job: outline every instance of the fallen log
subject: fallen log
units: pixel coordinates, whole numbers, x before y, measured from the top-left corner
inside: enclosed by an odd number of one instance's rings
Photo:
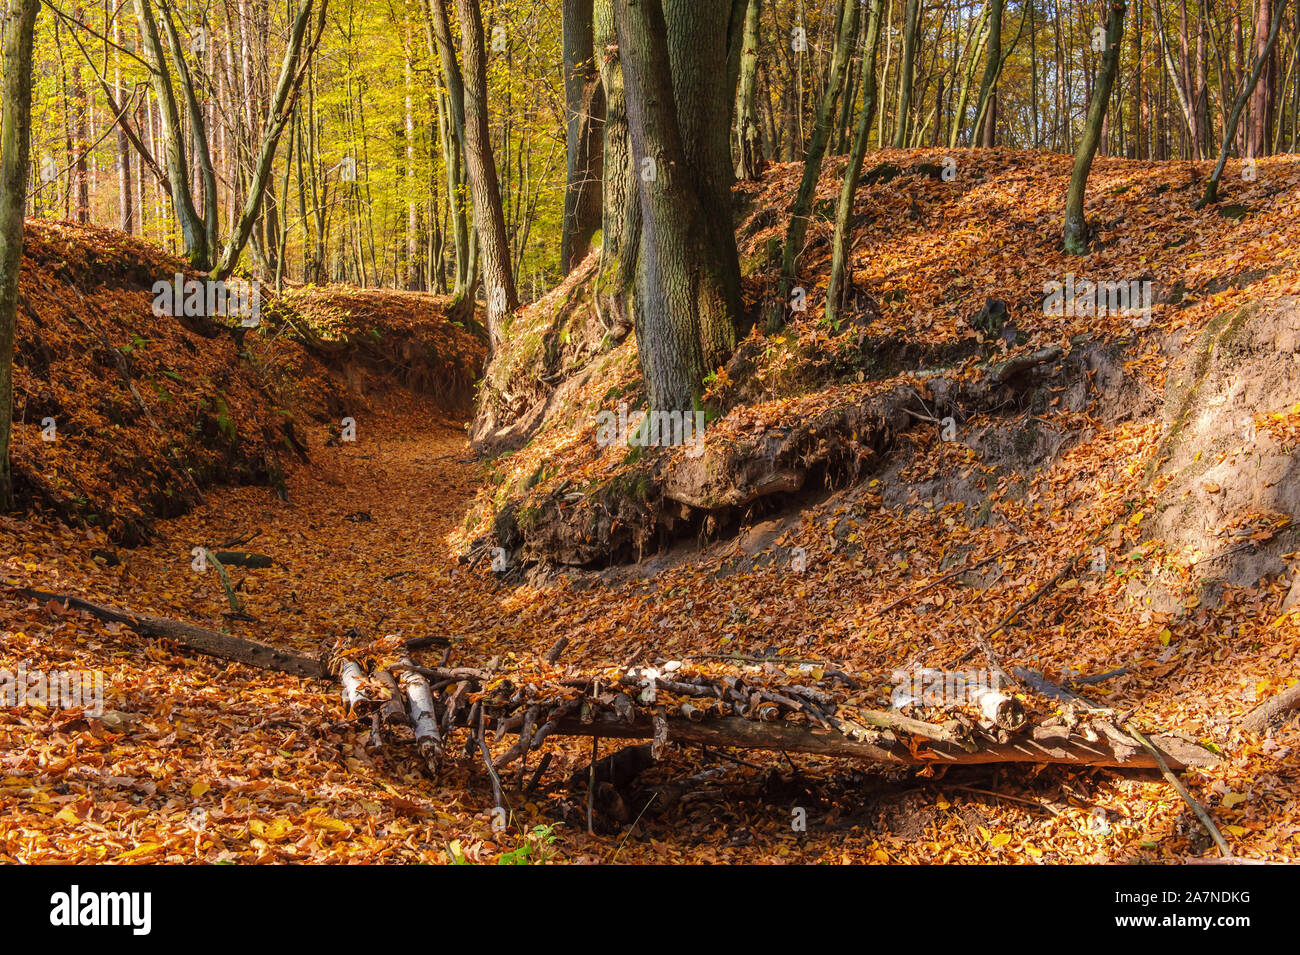
[[[1159,769],[1155,755],[1141,750],[1122,761],[1118,754],[1103,748],[1093,748],[1080,738],[1045,743],[1027,738],[1005,743],[987,743],[970,752],[950,743],[937,743],[913,749],[856,739],[830,728],[784,722],[758,722],[738,717],[725,717],[698,721],[674,720],[667,722],[670,742],[803,753],[833,757],[853,757],[880,763],[905,766],[944,764],[1035,763],[1134,769]],[[600,716],[587,723],[575,718],[562,720],[554,732],[567,735],[627,739],[652,739],[657,731],[653,720],[641,718],[629,723]],[[1165,734],[1149,738],[1169,767],[1213,766],[1220,759],[1212,753],[1177,736]]]
[[[422,675],[408,670],[402,674],[401,681],[407,697],[411,722],[420,752],[428,764],[431,771],[436,772],[438,763],[443,755],[443,746],[436,712],[429,684]]]
[[[364,690],[365,672],[355,660],[343,659],[339,663],[339,678],[342,685],[341,693],[344,704],[349,712],[355,711],[361,703],[368,699]]]
[[[1255,733],[1261,733],[1276,716],[1300,707],[1300,680],[1295,685],[1265,701],[1243,717],[1238,725],[1242,730]]]
[[[144,636],[174,641],[198,653],[254,667],[313,679],[332,680],[333,676],[319,659],[228,634],[165,618],[130,613],[75,597],[44,592],[28,588],[15,588],[16,592],[31,599],[55,602],[72,609],[80,610],[102,620],[124,624]]]
[[[385,727],[410,723],[410,719],[401,689],[393,676],[385,671],[379,671],[374,674],[376,680],[384,686],[390,694],[389,698],[376,712],[376,718],[380,726]]]

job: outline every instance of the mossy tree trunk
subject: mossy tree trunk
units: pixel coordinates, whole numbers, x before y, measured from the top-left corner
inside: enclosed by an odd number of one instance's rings
[[[149,0],[135,0],[136,16],[149,68],[150,79],[158,107],[163,141],[163,150],[174,211],[179,225],[186,257],[194,268],[206,270],[212,253],[208,243],[207,229],[194,204],[189,177],[189,166],[185,151],[181,121],[167,60],[158,30],[160,19]]]
[[[621,333],[632,327],[633,296],[640,243],[641,211],[638,189],[638,172],[632,156],[623,73],[614,21],[613,0],[595,0],[594,11],[595,51],[605,97],[606,112],[603,137],[602,238],[601,260],[596,289],[596,303],[604,325]]]
[[[987,128],[998,76],[1002,65],[1002,25],[1004,10],[1004,0],[990,0],[989,9],[989,22],[985,69],[980,88],[980,94],[974,127],[972,133],[972,140],[982,146],[991,144],[991,137]]]
[[[456,259],[456,275],[453,291],[452,312],[458,314],[467,308],[472,311],[477,285],[477,265],[466,201],[467,187],[464,170],[465,105],[463,81],[453,42],[445,0],[425,0],[427,39],[430,54],[439,60],[444,92],[438,97],[439,111],[439,131],[446,173]]]
[[[3,69],[3,101],[0,105],[0,510],[7,510],[13,505],[13,490],[9,458],[11,436],[13,383],[12,368],[23,239],[24,214],[30,144],[33,36],[40,0],[8,0],[0,61]]]
[[[757,82],[761,35],[762,0],[749,0],[746,9],[741,43],[735,128],[736,175],[738,179],[754,180],[758,178],[762,159],[757,96]]]

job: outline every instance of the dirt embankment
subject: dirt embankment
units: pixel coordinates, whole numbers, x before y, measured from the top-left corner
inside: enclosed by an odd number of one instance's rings
[[[15,360],[15,424],[13,462],[20,504],[52,511],[71,523],[103,526],[115,542],[131,545],[147,540],[153,520],[184,512],[212,485],[258,483],[284,488],[284,468],[306,457],[305,429],[323,427],[340,431],[342,418],[356,413],[377,393],[396,384],[431,394],[451,413],[467,412],[486,350],[476,334],[448,322],[438,298],[337,288],[296,290],[279,299],[263,291],[258,325],[245,329],[242,319],[157,306],[156,283],[198,279],[181,261],[149,244],[116,231],[31,220],[25,236]]]
[[[888,151],[860,189],[852,236],[853,307],[834,328],[820,320],[833,224],[818,214],[800,267],[808,305],[780,335],[751,334],[707,384],[708,430],[701,450],[600,441],[599,419],[644,405],[634,339],[601,338],[590,295],[591,267],[514,320],[531,333],[512,338],[490,366],[472,434],[494,459],[490,482],[467,518],[464,539],[468,552],[504,547],[511,566],[604,567],[647,557],[682,543],[724,539],[843,487],[873,481],[885,507],[967,505],[970,521],[989,521],[989,489],[1006,476],[1015,495],[1075,450],[1104,459],[1111,450],[1097,435],[1120,424],[1155,429],[1164,460],[1147,475],[1160,503],[1142,530],[1169,547],[1211,556],[1211,537],[1235,544],[1299,514],[1283,486],[1295,487],[1289,446],[1264,444],[1294,425],[1295,369],[1279,301],[1300,288],[1295,212],[1300,208],[1300,163],[1275,158],[1255,183],[1234,184],[1231,210],[1194,208],[1201,170],[1193,164],[1102,160],[1089,183],[1096,245],[1088,257],[1069,258],[1059,250],[1060,203],[1070,171],[1068,157],[1001,150],[960,155],[953,179],[933,175],[938,151]],[[757,315],[778,284],[775,256],[800,166],[774,166],[760,183],[743,185],[738,231],[748,310]],[[1206,575],[1238,583],[1283,571],[1285,540],[1270,558],[1241,547]],[[1092,282],[1126,292],[1121,308],[1080,305],[1077,297],[1051,307],[1050,288],[1085,289]],[[930,465],[935,434],[972,455],[967,469]],[[818,192],[818,210],[832,209],[843,160],[831,160]],[[1228,420],[1235,431],[1251,425],[1253,450],[1218,447]],[[1075,488],[1074,511],[1092,496],[1087,488]],[[1272,314],[1243,323],[1242,312]]]

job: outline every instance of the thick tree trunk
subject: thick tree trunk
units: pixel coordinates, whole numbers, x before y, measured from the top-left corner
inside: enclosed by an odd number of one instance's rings
[[[643,219],[636,297],[636,323],[639,354],[651,411],[692,413],[697,407],[706,373],[728,356],[719,350],[719,326],[726,324],[733,344],[735,314],[726,292],[739,277],[725,275],[729,263],[717,248],[716,235],[707,219],[715,204],[719,163],[724,176],[730,177],[727,116],[725,26],[730,6],[726,0],[669,0],[678,4],[671,30],[661,0],[614,0],[615,20],[625,78],[630,135]],[[702,138],[711,135],[722,143],[709,149]],[[729,262],[736,262],[733,234]],[[708,125],[721,114],[722,127]],[[720,36],[707,27],[723,26]],[[694,137],[693,156],[686,145]]]
[[[562,0],[562,20],[566,114],[567,168],[564,215],[561,242],[561,268],[565,275],[585,258],[602,220],[603,136],[606,109],[605,96],[595,60],[594,41],[594,0]]]
[[[486,323],[491,346],[495,351],[504,337],[506,320],[519,306],[505,224],[499,180],[491,142],[487,95],[487,61],[482,18],[479,0],[455,0],[460,20],[464,60],[465,148],[469,178],[473,199],[475,228],[478,235],[485,293],[487,298]]]
[[[1104,120],[1118,71],[1123,35],[1124,18],[1127,11],[1125,0],[1111,0],[1106,35],[1106,45],[1096,80],[1085,126],[1076,154],[1074,167],[1068,191],[1064,227],[1064,247],[1067,254],[1084,255],[1088,248],[1088,228],[1084,213],[1087,180],[1101,137]]]
[[[40,0],[9,0],[5,25],[1,65],[3,69],[3,100],[0,104],[0,512],[13,506],[13,494],[9,455],[12,421],[12,367],[23,240],[24,213],[30,143],[33,36]]]
[[[687,170],[704,211],[705,243],[700,250],[703,261],[696,293],[699,318],[699,336],[706,370],[714,370],[730,359],[736,344],[737,326],[741,313],[740,273],[732,211],[732,190],[734,175],[729,139],[736,88],[727,71],[729,30],[733,6],[731,0],[662,0],[676,119]]]

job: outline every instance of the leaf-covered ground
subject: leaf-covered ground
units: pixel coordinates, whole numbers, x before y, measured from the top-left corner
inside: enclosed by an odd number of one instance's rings
[[[1282,610],[1290,574],[1202,599],[1200,555],[1165,546],[1149,532],[1171,479],[1147,473],[1165,426],[1157,413],[1139,418],[1048,410],[1040,425],[1079,437],[1043,468],[1019,475],[924,427],[909,431],[882,470],[803,502],[802,510],[762,512],[732,537],[681,542],[652,566],[509,582],[457,558],[507,497],[601,484],[630,462],[553,420],[528,447],[494,462],[475,463],[462,425],[428,399],[394,388],[357,412],[357,443],[336,442],[323,425],[304,430],[312,463],[288,465],[285,502],[265,486],[210,489],[206,505],[157,523],[152,541],[136,549],[114,548],[99,528],[70,529],[42,515],[0,518],[3,582],[68,593],[316,652],[355,629],[359,648],[390,657],[397,638],[439,634],[455,639],[451,663],[476,664],[498,655],[503,672],[531,669],[561,635],[571,639],[559,666],[596,668],[673,659],[706,672],[778,667],[798,676],[831,664],[866,677],[860,703],[887,706],[891,669],[951,662],[1078,551],[1102,540],[1107,564],[1072,575],[993,641],[1001,655],[1054,676],[1127,672],[1080,690],[1150,729],[1176,729],[1223,751],[1223,764],[1185,777],[1239,856],[1294,861],[1300,849],[1300,732],[1293,721],[1261,738],[1233,728],[1243,712],[1295,681],[1300,612]],[[532,797],[507,792],[514,815],[505,831],[493,831],[491,791],[480,758],[455,755],[435,783],[401,746],[366,752],[366,726],[347,719],[335,688],[218,663],[4,592],[0,667],[104,670],[108,712],[101,718],[31,708],[0,711],[0,859],[26,861],[659,861],[996,862],[1173,861],[1214,852],[1192,815],[1159,775],[1018,767],[879,774],[845,762],[680,748],[644,775],[650,781],[694,777],[687,790],[630,823],[588,836],[583,795],[563,783],[591,758],[589,741],[547,741],[556,757]],[[1300,163],[1274,159],[1231,196],[1254,209],[1242,221],[1190,210],[1192,166],[1099,162],[1090,210],[1106,244],[1089,260],[1067,264],[1052,247],[1068,160],[1000,152],[962,159],[956,183],[915,176],[863,189],[857,275],[882,309],[860,328],[828,330],[811,318],[765,344],[759,373],[772,383],[766,397],[737,396],[708,441],[743,441],[888,385],[896,376],[831,381],[802,367],[859,335],[961,340],[986,296],[1006,299],[1030,350],[1088,332],[1128,342],[1126,371],[1158,395],[1174,362],[1216,317],[1245,305],[1281,301],[1298,290],[1296,205]],[[1066,271],[1153,279],[1182,296],[1157,308],[1149,332],[1090,319],[1050,320],[1035,307],[1044,282]],[[273,569],[234,572],[250,622],[223,618],[227,600],[215,575],[191,570],[191,549],[256,534],[246,547],[276,556]],[[630,367],[625,344],[567,410],[574,418],[619,401]],[[1286,539],[1276,514],[1243,512],[1222,526],[1224,548]],[[1259,407],[1260,431],[1283,448],[1295,445],[1295,410]],[[1008,550],[973,579],[955,579],[881,612],[951,569]],[[779,167],[764,184],[770,208],[791,188],[795,167]],[[940,493],[955,482],[982,490],[978,505]],[[748,281],[755,302],[767,280],[760,269]],[[900,165],[938,156],[888,153]],[[1146,602],[1155,582],[1172,601]],[[823,190],[832,197],[837,171],[829,167]],[[1240,481],[1250,481],[1244,438]]]

